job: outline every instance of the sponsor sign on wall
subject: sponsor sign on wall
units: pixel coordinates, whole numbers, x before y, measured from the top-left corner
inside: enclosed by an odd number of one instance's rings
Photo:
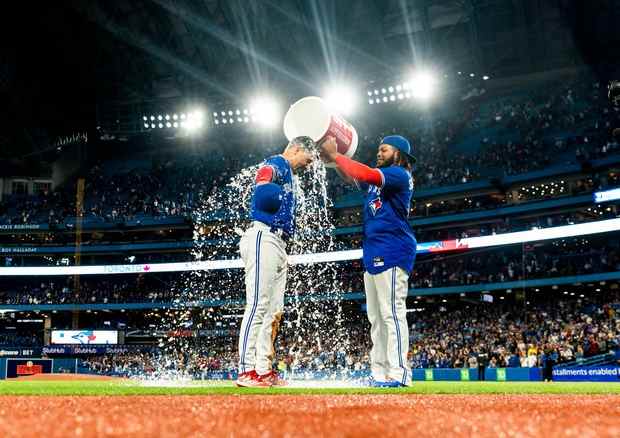
[[[620,382],[620,366],[609,365],[607,366],[579,367],[563,368],[557,368],[553,369],[553,381],[613,381]]]
[[[51,344],[78,344],[83,345],[118,344],[118,332],[114,330],[53,330],[51,336]]]

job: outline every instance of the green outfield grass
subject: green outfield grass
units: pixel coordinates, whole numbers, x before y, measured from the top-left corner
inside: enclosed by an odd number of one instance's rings
[[[260,388],[236,388],[229,382],[194,382],[180,386],[150,386],[134,381],[105,382],[101,381],[0,381],[0,395],[166,395],[231,395],[252,394],[273,395],[284,394],[336,395],[359,394],[556,394],[620,394],[620,383],[566,383],[518,382],[415,382],[411,388],[387,389],[357,387],[349,388],[312,388],[290,387],[266,389]]]

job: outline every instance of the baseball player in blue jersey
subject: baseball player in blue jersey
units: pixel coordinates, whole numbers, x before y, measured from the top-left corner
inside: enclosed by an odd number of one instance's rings
[[[370,352],[372,380],[373,385],[388,387],[409,386],[411,382],[411,372],[407,358],[409,347],[409,335],[406,314],[406,299],[408,292],[408,278],[414,266],[417,241],[407,220],[413,191],[412,167],[415,162],[409,142],[403,136],[393,135],[384,138],[379,146],[377,154],[377,168],[371,168],[338,153],[334,139],[329,138],[322,145],[322,158],[326,161],[333,161],[344,178],[351,180],[359,186],[368,187],[363,214],[363,246],[364,280],[368,318],[371,325],[372,348]]]
[[[246,304],[239,335],[239,374],[236,383],[240,387],[268,386],[277,385],[281,383],[276,372],[271,367],[275,355],[274,342],[283,313],[284,295],[287,271],[286,241],[292,237],[295,231],[295,222],[294,217],[296,205],[295,191],[296,183],[296,171],[309,165],[313,160],[312,150],[314,143],[309,137],[297,137],[290,142],[282,154],[267,158],[257,171],[251,205],[252,226],[243,235],[240,242],[240,250],[245,269]]]

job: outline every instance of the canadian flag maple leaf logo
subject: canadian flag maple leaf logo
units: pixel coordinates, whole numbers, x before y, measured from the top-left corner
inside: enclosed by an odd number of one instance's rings
[[[149,265],[145,265],[143,269],[145,271],[149,271],[151,269]]]

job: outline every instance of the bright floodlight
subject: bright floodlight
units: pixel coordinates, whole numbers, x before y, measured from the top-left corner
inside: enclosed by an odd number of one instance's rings
[[[428,100],[433,97],[435,93],[436,79],[430,72],[422,71],[413,75],[409,82],[409,89],[411,92],[411,94],[414,98],[422,100]]]
[[[253,119],[259,124],[266,127],[274,127],[280,120],[280,115],[277,103],[272,98],[266,97],[260,97],[253,100],[250,106],[250,111],[253,115]]]
[[[196,131],[204,126],[205,116],[204,111],[198,109],[194,109],[196,110],[190,111],[187,115],[187,120],[185,124],[185,128],[189,131]]]
[[[350,115],[354,112],[357,105],[357,98],[356,94],[352,88],[342,85],[334,86],[325,92],[325,101],[331,110],[338,114],[345,115]]]

